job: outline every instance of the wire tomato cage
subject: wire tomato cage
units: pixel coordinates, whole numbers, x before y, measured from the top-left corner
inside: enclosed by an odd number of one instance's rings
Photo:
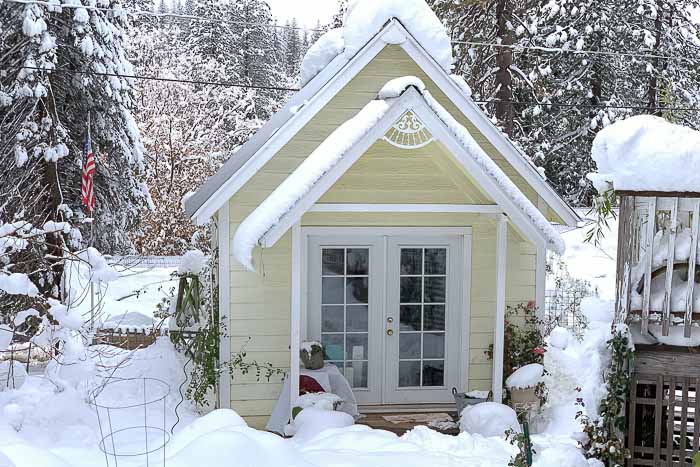
[[[145,458],[145,465],[149,467],[151,457],[156,457],[160,460],[160,451],[162,451],[162,465],[165,465],[166,455],[166,446],[170,440],[170,435],[166,429],[166,404],[170,389],[169,385],[160,379],[147,377],[135,378],[119,378],[111,377],[104,384],[90,392],[90,403],[96,408],[100,432],[99,448],[104,454],[107,467],[118,467],[120,459],[125,462],[140,457]],[[138,425],[133,423],[139,419]]]

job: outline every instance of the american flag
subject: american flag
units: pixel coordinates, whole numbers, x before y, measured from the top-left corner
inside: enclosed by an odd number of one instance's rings
[[[81,191],[81,197],[83,205],[87,208],[88,213],[92,213],[95,207],[94,185],[93,181],[95,170],[95,161],[91,145],[90,135],[88,134],[85,139],[84,146]]]

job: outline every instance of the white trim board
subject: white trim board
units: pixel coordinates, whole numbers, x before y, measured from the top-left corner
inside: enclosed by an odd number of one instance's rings
[[[191,204],[203,196],[208,197],[190,216],[199,224],[206,223],[216,210],[227,201],[305,125],[369,63],[389,44],[399,45],[454,104],[466,118],[470,120],[487,139],[528,183],[568,225],[575,226],[580,219],[575,212],[540,175],[529,159],[516,148],[447,74],[404,27],[398,20],[393,19],[349,61],[341,53],[300,92],[306,99],[302,108],[295,113],[286,107],[282,110],[289,114],[288,119],[272,132],[264,144],[230,177],[219,177],[221,185],[215,189],[209,182],[203,187],[202,191],[212,191],[211,195],[197,194],[188,201],[188,213],[192,210]]]
[[[230,218],[229,205],[227,202],[218,213],[218,223],[217,228],[218,232],[219,264],[218,278],[219,298],[219,315],[220,319],[226,326],[225,330],[230,328],[230,238]],[[221,372],[219,382],[219,408],[230,408],[231,402],[231,374],[226,370]],[[221,368],[231,360],[231,341],[227,331],[221,334],[219,342],[219,358]]]
[[[316,203],[307,212],[333,212],[337,213],[341,212],[364,213],[388,213],[392,212],[405,213],[463,213],[486,214],[501,214],[504,210],[497,205],[444,204],[372,204]]]

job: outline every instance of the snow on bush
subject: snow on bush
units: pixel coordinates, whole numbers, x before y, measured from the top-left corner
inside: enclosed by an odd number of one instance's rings
[[[577,448],[571,445],[557,444],[553,446],[545,448],[537,457],[533,463],[533,467],[594,467],[595,463],[589,464],[589,462]]]
[[[334,411],[339,404],[343,402],[342,398],[335,394],[322,392],[323,393],[310,393],[299,396],[296,402],[296,406],[303,408],[301,409],[313,408],[330,411]]]
[[[571,337],[569,330],[560,326],[558,326],[552,330],[550,334],[546,339],[549,346],[564,350],[568,347]]]
[[[89,265],[90,269],[90,279],[93,283],[104,282],[109,282],[118,278],[121,275],[109,265],[101,253],[96,248],[90,247],[76,254],[76,255],[79,260]]]
[[[544,357],[544,366],[545,372],[543,379],[547,393],[547,399],[543,409],[549,423],[546,432],[569,436],[582,430],[580,424],[576,419],[577,412],[581,411],[593,419],[597,418],[599,405],[606,393],[606,386],[603,380],[603,373],[609,364],[610,354],[606,342],[612,338],[613,303],[592,297],[583,299],[581,309],[588,321],[588,325],[580,342],[575,339],[569,339],[567,347],[553,346],[551,340]]]
[[[443,25],[432,10],[424,0],[350,0],[344,19],[343,30],[346,57],[351,58],[382,29],[385,24],[393,18],[397,18],[412,35],[446,72],[450,73],[453,63],[452,48],[450,40]]]
[[[6,274],[0,271],[0,291],[3,291],[11,295],[20,295],[37,296],[39,292],[37,287],[32,282],[26,274],[20,273],[16,273]]]
[[[506,387],[509,389],[522,389],[535,387],[541,382],[543,374],[544,368],[540,363],[533,363],[524,366],[518,369],[506,379]]]
[[[205,267],[207,259],[206,255],[201,250],[192,250],[185,253],[181,259],[178,269],[178,274],[181,275],[190,274],[199,275]]]
[[[616,190],[677,192],[700,192],[700,132],[680,125],[673,124],[662,118],[648,115],[640,115],[614,123],[600,131],[594,140],[592,154],[599,171],[588,175],[600,193],[612,188]]]
[[[462,411],[460,421],[460,431],[472,434],[477,434],[487,437],[504,436],[506,431],[511,430],[520,433],[520,425],[518,421],[516,413],[511,407],[495,402],[484,402],[482,403],[467,407]]]
[[[326,430],[351,426],[354,424],[354,418],[347,413],[321,409],[316,407],[310,407],[302,410],[285,429],[285,434],[289,436],[293,436],[296,441],[303,442],[309,441],[319,434]]]
[[[343,52],[345,46],[343,36],[343,28],[337,28],[330,30],[321,36],[307,51],[303,59],[300,72],[301,78],[301,86],[303,87],[315,77],[319,73],[336,57]]]

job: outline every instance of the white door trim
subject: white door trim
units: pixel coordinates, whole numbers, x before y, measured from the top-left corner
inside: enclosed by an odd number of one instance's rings
[[[459,305],[462,310],[458,344],[460,349],[458,360],[459,367],[458,376],[459,386],[464,390],[468,389],[469,360],[470,356],[469,352],[471,324],[472,242],[473,231],[472,226],[450,227],[322,227],[309,226],[300,228],[301,240],[301,283],[297,285],[301,290],[301,320],[302,326],[301,333],[302,339],[308,339],[309,322],[308,311],[310,300],[309,271],[310,237],[346,238],[368,237],[372,236],[382,238],[382,245],[383,257],[381,261],[385,268],[388,258],[388,238],[394,236],[410,237],[415,236],[439,236],[443,237],[458,236],[462,239],[462,292]],[[386,286],[381,288],[380,302],[383,307],[381,316],[384,321],[387,299]],[[383,344],[380,356],[382,363],[385,359],[385,350]],[[384,276],[383,284],[386,284],[386,271],[381,271]]]

